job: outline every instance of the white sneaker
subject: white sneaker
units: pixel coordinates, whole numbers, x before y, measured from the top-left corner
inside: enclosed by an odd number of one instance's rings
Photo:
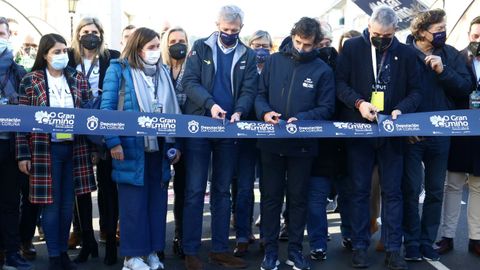
[[[151,270],[157,270],[164,269],[164,265],[163,264],[159,259],[156,253],[157,252],[152,252],[148,257],[147,259],[147,263],[149,266]]]
[[[150,267],[139,257],[133,257],[128,260],[125,257],[124,264],[122,270],[150,270]]]

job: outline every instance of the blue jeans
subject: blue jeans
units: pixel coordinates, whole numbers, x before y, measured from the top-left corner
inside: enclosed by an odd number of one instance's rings
[[[328,226],[326,210],[327,200],[331,187],[331,179],[327,177],[311,177],[310,179],[309,190],[307,224],[307,228],[310,246],[310,250],[322,249],[326,251],[327,249]]]
[[[168,192],[168,183],[163,182],[162,175],[162,167],[163,157],[161,152],[156,152],[152,153],[145,153],[144,186],[136,186],[128,184],[118,184],[118,190],[120,225],[121,234],[120,249],[120,255],[133,257],[146,256],[152,252],[163,251],[165,247],[166,221]]]
[[[354,249],[367,249],[370,243],[370,195],[373,169],[376,162],[379,167],[379,171],[382,199],[382,240],[385,246],[386,252],[395,251],[399,251],[402,243],[402,229],[401,225],[403,212],[403,207],[401,187],[403,168],[403,138],[376,138],[372,139],[349,139],[346,146],[352,191],[351,207],[352,241]]]
[[[184,251],[186,255],[197,255],[201,244],[203,218],[204,200],[210,160],[212,157],[212,178],[210,190],[210,197],[212,244],[212,252],[227,252],[229,248],[228,244],[231,200],[230,199],[230,187],[237,159],[237,140],[226,139],[188,138],[185,143],[186,181],[183,232],[184,230],[183,243]]]
[[[428,137],[426,140],[413,144],[408,145],[405,157],[405,170],[403,183],[404,211],[404,222],[403,222],[405,246],[409,246],[432,245],[436,239],[441,217],[443,194],[449,153],[450,141],[450,137]],[[418,199],[421,191],[423,171],[422,160],[425,167],[425,196],[421,220],[419,214],[419,203]]]
[[[69,143],[55,143],[51,142],[51,164],[52,186],[52,191],[53,203],[44,206],[42,210],[42,225],[45,235],[48,253],[49,257],[57,257],[63,252],[67,252],[68,248],[68,241],[73,212],[74,196],[73,163],[73,144]]]
[[[255,167],[259,152],[256,147],[256,139],[241,139],[239,142],[238,161],[236,170],[237,180],[237,191],[235,207],[235,217],[236,223],[235,225],[237,242],[242,243],[247,243],[252,232],[252,219],[254,203],[254,191],[255,171]]]

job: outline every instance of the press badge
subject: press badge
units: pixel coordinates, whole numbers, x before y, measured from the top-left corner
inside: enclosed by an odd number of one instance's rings
[[[383,111],[384,109],[384,92],[382,91],[373,91],[372,93],[371,100],[371,104],[375,106],[378,110],[379,111]]]
[[[163,111],[163,105],[158,101],[160,100],[154,99],[152,102],[152,112],[157,113],[162,113]]]
[[[73,140],[73,135],[69,133],[55,133],[54,136],[56,140],[62,141],[69,140]]]

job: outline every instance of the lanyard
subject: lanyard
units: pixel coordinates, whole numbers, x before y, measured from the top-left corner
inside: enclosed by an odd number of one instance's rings
[[[378,82],[381,74],[383,70],[383,65],[384,65],[387,53],[386,49],[382,56],[379,69],[378,72],[378,77],[377,74],[377,63],[376,50],[374,46],[372,44],[371,48],[372,52],[372,66],[374,74],[375,84],[375,91],[377,91],[378,87]]]
[[[55,97],[58,101],[60,105],[60,107],[65,108],[65,105],[67,96],[66,89],[63,89],[64,83],[64,77],[61,77],[61,79],[60,87],[53,83],[54,80],[52,76],[52,84],[49,84],[54,86],[55,87],[51,89],[54,91],[52,91]]]
[[[88,71],[89,72],[85,73],[85,68],[83,59],[81,62],[81,65],[82,71],[85,75],[87,80],[89,80],[89,78],[97,62],[97,57],[95,57],[92,61]]]

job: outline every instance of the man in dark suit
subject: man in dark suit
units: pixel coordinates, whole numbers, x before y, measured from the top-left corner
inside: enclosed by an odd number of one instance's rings
[[[393,120],[403,113],[414,112],[421,100],[421,89],[417,70],[418,68],[413,50],[402,44],[394,37],[398,22],[398,18],[393,10],[389,7],[381,6],[374,10],[369,21],[368,29],[364,31],[362,36],[350,39],[345,42],[343,51],[338,57],[336,73],[337,87],[337,97],[341,101],[340,116],[342,120],[360,122],[371,122],[375,120],[379,112],[391,115]],[[402,148],[405,141],[401,138],[374,138],[360,139],[352,138],[346,142],[349,174],[352,188],[352,211],[351,222],[356,225],[352,228],[353,257],[352,266],[358,268],[369,267],[367,252],[370,240],[370,223],[369,204],[370,190],[373,167],[378,163],[382,192],[382,226],[385,248],[387,253],[385,262],[390,269],[406,269],[407,265],[399,254],[402,242],[402,198],[401,187],[403,164],[403,153]]]

